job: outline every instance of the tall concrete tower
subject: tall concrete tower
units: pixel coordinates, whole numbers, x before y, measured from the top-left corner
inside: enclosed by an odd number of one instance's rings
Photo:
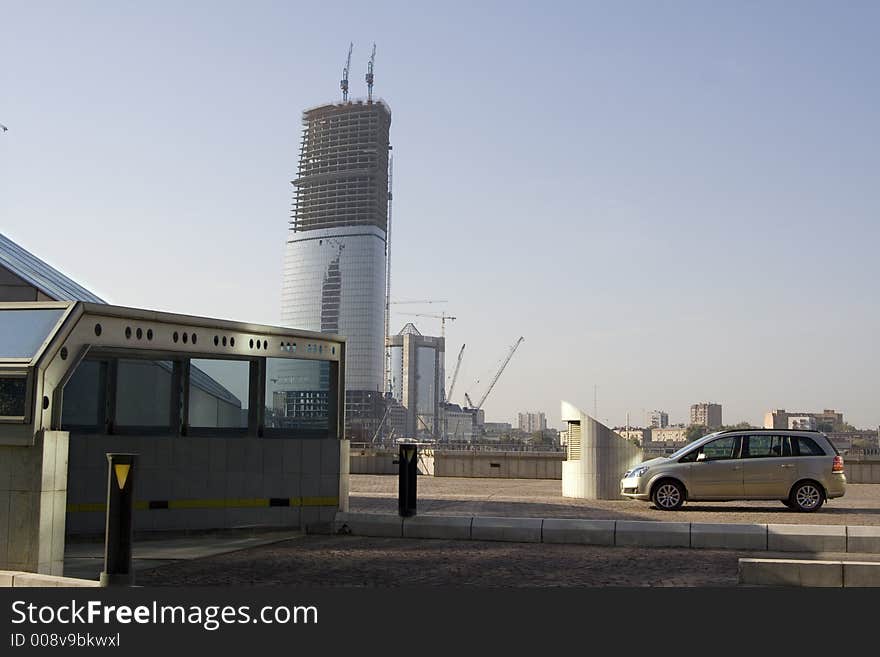
[[[296,189],[286,249],[282,296],[282,322],[291,327],[339,334],[346,337],[346,434],[354,440],[370,439],[384,412],[382,399],[384,374],[386,269],[388,206],[388,177],[390,109],[383,101],[347,101],[306,110],[303,114],[303,129],[297,178],[292,181]]]

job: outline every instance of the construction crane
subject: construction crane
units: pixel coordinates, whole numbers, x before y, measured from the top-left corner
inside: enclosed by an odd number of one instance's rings
[[[494,387],[501,375],[517,349],[520,343],[524,341],[524,337],[521,336],[512,347],[498,370],[494,376],[487,389],[477,404],[474,406],[469,396],[466,393],[465,396],[471,408],[478,411],[482,406]]]
[[[348,100],[349,80],[349,74],[350,64],[353,46],[353,43],[350,43],[348,54],[345,66],[343,70],[343,76],[340,82],[340,89],[341,87],[344,102]]]
[[[372,93],[374,78],[373,72],[376,49],[376,45],[374,42],[372,49],[372,53],[368,65],[368,70],[365,76],[368,88],[368,102],[372,102]]]
[[[468,393],[465,393],[464,395],[467,402],[469,408],[474,408],[474,405]]]
[[[425,317],[437,319],[441,319],[441,337],[445,337],[445,323],[447,320],[452,321],[457,319],[456,317],[448,315],[443,311],[440,315],[434,314],[408,313],[397,313],[401,315],[412,316]]]
[[[451,382],[446,400],[451,400],[457,379],[459,371],[460,366],[462,361],[463,353],[466,345],[463,344],[458,354],[456,363],[452,377]]]
[[[447,303],[449,300],[398,300],[389,302],[392,304],[422,304],[443,303]]]

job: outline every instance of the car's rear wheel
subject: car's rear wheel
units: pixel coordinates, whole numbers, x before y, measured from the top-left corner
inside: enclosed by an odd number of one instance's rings
[[[683,505],[685,497],[684,487],[679,483],[672,480],[664,480],[655,485],[652,494],[652,500],[657,508],[664,510],[677,510]]]
[[[814,481],[803,481],[798,483],[793,488],[789,500],[790,508],[802,512],[813,512],[818,510],[823,505],[825,496],[822,487]]]

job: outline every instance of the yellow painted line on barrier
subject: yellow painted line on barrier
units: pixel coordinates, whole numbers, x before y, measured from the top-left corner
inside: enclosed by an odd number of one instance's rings
[[[338,497],[306,497],[302,499],[302,506],[312,507],[317,506],[338,506]]]
[[[234,508],[265,508],[270,507],[270,498],[232,498],[230,499],[201,499],[167,500],[167,508],[150,509],[148,501],[135,501],[134,508],[138,510],[148,510],[163,511],[169,509],[211,509]],[[339,501],[337,497],[290,497],[289,502],[289,507],[311,507],[338,506]],[[71,513],[82,512],[106,512],[106,503],[72,503],[67,505],[67,512]]]

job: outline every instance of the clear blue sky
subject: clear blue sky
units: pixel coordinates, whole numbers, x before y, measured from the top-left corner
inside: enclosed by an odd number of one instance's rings
[[[721,401],[726,421],[760,421],[767,408],[841,409],[856,426],[880,425],[878,397],[880,144],[877,32],[880,4],[869,2],[335,3],[251,2],[0,2],[0,121],[10,129],[0,136],[0,230],[114,303],[278,324],[281,268],[303,109],[335,99],[348,42],[355,41],[351,91],[360,96],[371,42],[378,42],[375,91],[392,106],[395,173],[393,264],[395,298],[447,298],[449,369],[462,341],[468,344],[457,390],[479,396],[506,351],[520,334],[524,341],[485,406],[490,420],[511,421],[518,410],[544,410],[557,425],[560,398],[592,410],[594,386],[598,386],[598,417],[611,423],[643,422],[643,412],[660,407],[682,422],[691,402]],[[422,332],[439,333],[439,321],[420,320]]]

